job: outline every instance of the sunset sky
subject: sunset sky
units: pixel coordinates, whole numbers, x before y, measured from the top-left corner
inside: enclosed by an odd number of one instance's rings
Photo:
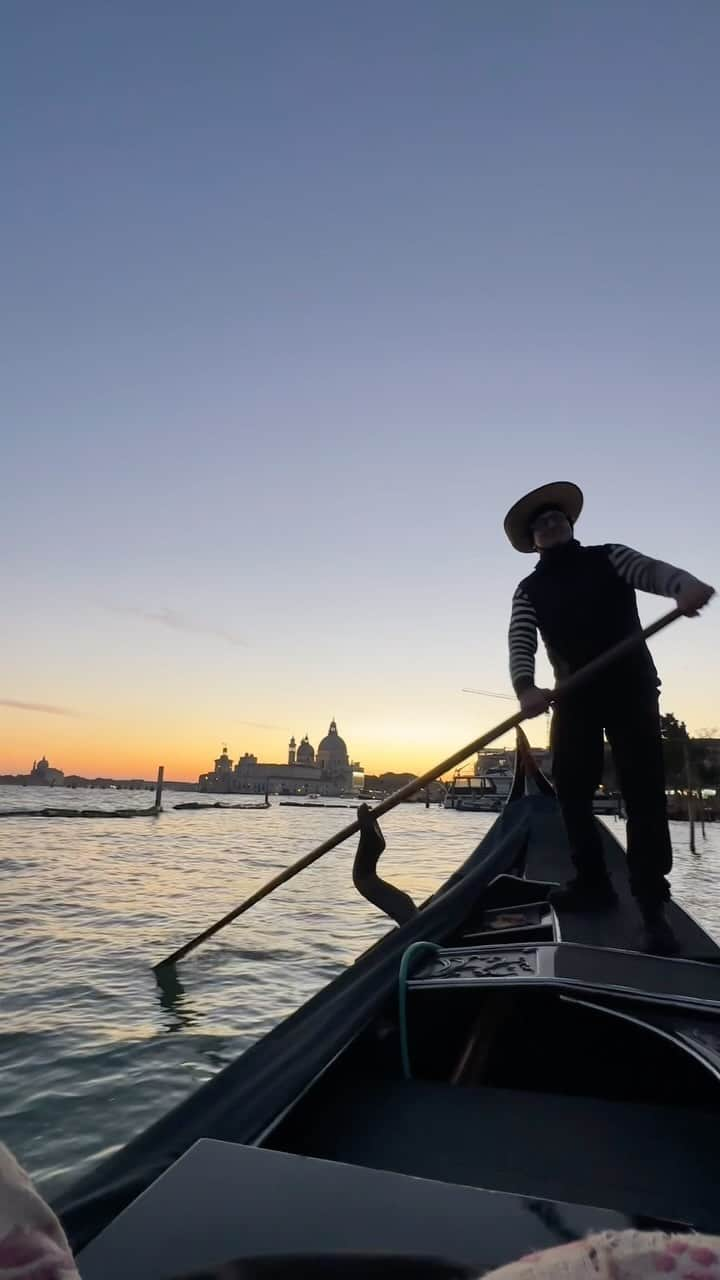
[[[717,162],[719,4],[714,0],[611,0],[593,5],[564,0],[127,0],[5,0],[1,64],[3,197],[2,484],[3,649],[0,667],[0,772],[25,771],[42,752],[66,772],[150,777],[161,761],[169,778],[194,779],[221,749],[282,761],[290,734],[321,738],[331,718],[367,770],[424,769],[511,712],[514,705],[462,693],[463,685],[508,693],[506,631],[511,591],[533,564],[505,542],[501,519],[515,497],[548,479],[574,479],[587,493],[578,535],[585,542],[622,541],[714,581],[718,576],[720,333],[720,173]],[[664,679],[664,704],[696,731],[720,725],[720,604],[697,620],[680,622],[653,645]],[[662,599],[640,598],[646,621],[668,608]],[[542,746],[545,721],[531,735]]]

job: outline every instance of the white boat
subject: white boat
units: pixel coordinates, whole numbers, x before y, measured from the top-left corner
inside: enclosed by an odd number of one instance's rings
[[[448,787],[444,801],[444,808],[475,812],[498,812],[503,807],[504,797],[498,793],[492,780],[484,776],[456,775]]]
[[[514,773],[513,769],[507,766],[501,765],[493,765],[484,769],[482,773],[475,775],[484,778],[491,783],[496,794],[504,801],[509,796],[513,781]]]
[[[494,793],[502,802],[506,801],[511,791],[515,774],[515,754],[490,750],[485,752],[478,752],[474,767],[474,777],[481,779],[485,779]]]

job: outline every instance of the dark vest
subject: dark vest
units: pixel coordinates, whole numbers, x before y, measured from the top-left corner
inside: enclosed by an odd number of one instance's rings
[[[539,630],[558,681],[583,666],[605,650],[641,628],[634,589],[620,578],[610,562],[607,546],[584,547],[574,540],[542,554],[533,573],[520,584],[534,607]],[[623,659],[611,669],[610,679],[637,682],[656,688],[660,681],[649,651],[644,641],[633,654]]]

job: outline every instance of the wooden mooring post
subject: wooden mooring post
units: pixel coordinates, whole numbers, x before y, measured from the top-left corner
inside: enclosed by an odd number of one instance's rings
[[[684,743],[684,756],[687,790],[688,819],[689,825],[689,845],[691,853],[696,854],[695,827],[695,804],[693,792],[693,782],[688,745],[686,740]]]
[[[164,775],[164,766],[159,764],[158,769],[155,796],[155,809],[157,813],[161,812],[162,793],[163,789]]]

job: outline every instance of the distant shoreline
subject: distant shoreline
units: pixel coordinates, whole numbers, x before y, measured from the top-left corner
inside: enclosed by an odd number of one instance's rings
[[[129,790],[154,790],[157,784],[155,780],[151,781],[140,779],[121,780],[101,778],[90,779],[77,776],[64,777],[61,781],[43,782],[26,775],[2,775],[0,779],[0,786],[36,787],[47,790],[60,789],[106,789]],[[163,783],[164,789],[198,791],[197,782],[167,781]]]

